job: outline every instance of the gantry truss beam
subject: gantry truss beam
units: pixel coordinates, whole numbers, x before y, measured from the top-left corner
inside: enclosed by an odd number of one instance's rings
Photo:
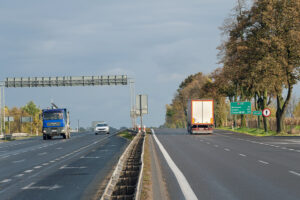
[[[89,86],[110,85],[127,85],[127,75],[118,75],[116,76],[74,76],[52,77],[32,77],[10,78],[6,78],[4,85],[6,88],[17,87],[53,87],[74,86]]]

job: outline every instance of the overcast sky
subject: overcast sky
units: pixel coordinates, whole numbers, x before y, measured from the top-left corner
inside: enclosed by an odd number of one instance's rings
[[[158,126],[164,123],[165,115],[165,105],[170,103],[180,83],[187,76],[198,72],[211,73],[217,66],[217,52],[216,47],[220,44],[221,38],[219,28],[235,4],[236,0],[99,0],[53,0],[49,1],[33,0],[12,0],[0,2],[0,81],[8,77],[106,75],[127,75],[136,81],[136,93],[149,94],[149,115],[145,116],[145,124],[149,126]],[[73,127],[78,125],[76,120],[80,119],[81,126],[90,126],[91,121],[104,120],[115,127],[130,126],[129,110],[130,100],[129,86],[104,86],[102,87],[29,88],[16,89],[12,88],[6,89],[6,103],[9,107],[22,106],[32,100],[41,108],[45,108],[50,105],[51,99],[61,107],[66,107],[70,110]],[[299,85],[294,92],[299,94]]]

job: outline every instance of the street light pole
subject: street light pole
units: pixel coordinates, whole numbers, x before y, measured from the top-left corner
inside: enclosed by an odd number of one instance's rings
[[[2,85],[3,95],[2,94],[3,104],[3,118],[4,124],[3,122],[4,134],[5,134],[6,127],[5,126],[5,89],[4,85]]]
[[[140,116],[141,126],[141,130],[143,130],[143,124],[142,111],[142,95],[139,95],[140,103],[140,109],[139,107],[140,111]]]

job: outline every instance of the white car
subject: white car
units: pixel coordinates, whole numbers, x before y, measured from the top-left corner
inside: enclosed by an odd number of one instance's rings
[[[98,135],[100,133],[104,133],[109,134],[110,129],[107,123],[98,123],[95,128],[94,131],[95,131],[95,135]]]

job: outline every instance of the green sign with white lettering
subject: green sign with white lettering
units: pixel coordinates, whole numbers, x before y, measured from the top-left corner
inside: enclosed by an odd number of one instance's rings
[[[261,116],[262,115],[262,111],[253,111],[253,113],[252,114],[257,116]]]
[[[231,108],[230,110],[232,115],[239,114],[251,114],[251,102],[231,102]]]

